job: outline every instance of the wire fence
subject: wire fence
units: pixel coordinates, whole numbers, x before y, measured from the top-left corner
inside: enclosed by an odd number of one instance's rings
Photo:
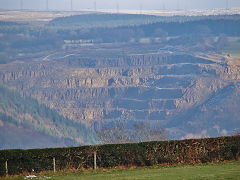
[[[1,161],[0,172],[1,175],[18,174],[36,172],[47,171],[51,171],[55,172],[60,170],[71,169],[81,169],[83,164],[73,160],[70,163],[69,159],[63,160],[63,158],[59,159],[57,159],[54,157],[45,157],[45,158],[38,159],[40,158],[22,159],[11,159],[4,161],[6,162]],[[97,154],[95,151],[93,154],[93,158],[88,160],[92,161],[92,168],[95,169],[97,168]],[[82,167],[88,168],[91,166],[84,166]]]
[[[181,163],[190,164],[210,162],[238,159],[240,154],[240,136],[230,136],[228,137],[212,138],[192,140],[172,141],[148,142],[143,143],[121,144],[115,144],[96,146],[88,146],[64,148],[41,149],[29,150],[4,150],[0,151],[0,177],[9,174],[19,174],[27,172],[56,171],[70,169],[86,169],[90,168],[95,169],[98,167],[102,168],[107,168],[121,166],[148,166],[166,164],[174,164]]]

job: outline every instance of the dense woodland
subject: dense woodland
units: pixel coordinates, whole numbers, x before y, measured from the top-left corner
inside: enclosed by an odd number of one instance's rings
[[[17,92],[10,90],[6,87],[0,86],[0,129],[2,129],[0,132],[0,149],[7,148],[10,144],[16,148],[22,148],[18,144],[18,142],[9,143],[8,135],[4,133],[3,129],[7,129],[9,123],[17,127],[24,129],[25,132],[31,130],[39,132],[45,136],[50,138],[57,143],[70,146],[76,145],[80,145],[82,140],[82,143],[94,143],[93,133],[88,129],[81,123],[76,123],[60,115],[54,110],[51,109],[45,105],[37,103],[38,101],[30,97],[23,97]],[[22,133],[17,135],[21,138]],[[10,129],[8,130],[12,131],[15,129]],[[45,145],[45,147],[53,144]]]

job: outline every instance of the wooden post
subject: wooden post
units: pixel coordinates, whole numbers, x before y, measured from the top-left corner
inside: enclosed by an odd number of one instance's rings
[[[94,170],[98,169],[97,168],[97,164],[96,161],[97,157],[96,156],[97,154],[95,150],[94,152]]]
[[[56,171],[56,166],[55,157],[53,157],[53,168],[54,174]]]
[[[5,163],[6,176],[8,176],[8,164],[7,159]]]

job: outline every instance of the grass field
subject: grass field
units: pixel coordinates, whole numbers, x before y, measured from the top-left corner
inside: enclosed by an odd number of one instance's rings
[[[240,39],[238,38],[229,38],[228,43],[228,47],[227,45],[223,51],[224,53],[228,53],[231,54],[232,57],[236,58],[240,58]]]
[[[225,56],[225,57],[227,60],[228,61],[228,65],[235,65],[240,66],[240,38],[238,37],[229,37],[228,40],[228,45],[223,49],[223,53],[226,54],[231,55],[229,56]]]
[[[114,180],[133,179],[165,179],[167,180],[174,179],[172,180],[181,179],[229,179],[240,180],[240,162],[234,161],[229,162],[219,163],[213,164],[191,165],[162,166],[148,167],[143,167],[124,169],[119,168],[106,170],[102,169],[95,170],[78,170],[63,172],[58,172],[54,174],[52,173],[46,173],[36,174],[37,178],[34,179],[41,179],[64,180],[77,180],[86,179],[101,180],[110,179]],[[3,180],[9,180],[26,179],[26,176],[15,176],[13,177],[3,178]]]

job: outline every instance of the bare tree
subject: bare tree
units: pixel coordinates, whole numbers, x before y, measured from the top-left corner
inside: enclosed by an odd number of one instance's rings
[[[165,135],[165,130],[162,128],[156,127],[146,123],[140,122],[133,124],[134,130],[133,128],[134,137],[135,141],[139,142],[154,141],[166,140],[167,139]]]
[[[104,144],[126,143],[142,142],[153,141],[158,141],[167,139],[165,135],[165,130],[162,128],[158,128],[149,124],[142,122],[136,122],[132,124],[134,125],[128,125],[127,127],[127,122],[125,121],[118,121],[110,125],[99,125],[95,124],[94,126],[94,130],[100,142]]]

